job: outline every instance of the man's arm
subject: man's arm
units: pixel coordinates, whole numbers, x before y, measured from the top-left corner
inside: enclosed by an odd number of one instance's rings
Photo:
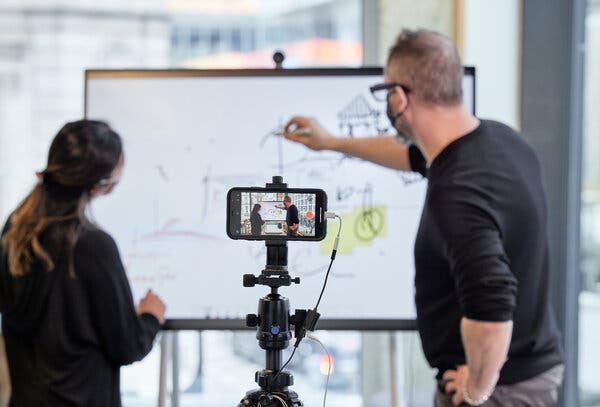
[[[298,229],[299,225],[299,218],[298,209],[295,205],[291,205],[289,209],[290,213],[290,220],[292,224],[290,227],[291,230],[295,231]]]
[[[433,219],[445,244],[452,275],[455,280],[456,293],[463,316],[460,323],[460,329],[467,364],[445,372],[443,376],[446,381],[446,393],[453,393],[453,403],[458,406],[463,400],[478,404],[491,394],[498,379],[502,366],[506,360],[512,334],[512,321],[516,300],[518,282],[511,271],[499,229],[494,220],[492,213],[493,209],[484,201],[478,200],[476,188],[463,180],[452,184],[444,185],[430,191],[431,209]]]
[[[506,361],[512,334],[513,321],[499,322],[492,322],[476,321],[464,317],[461,322],[461,334],[469,368],[471,374],[467,384],[467,389],[470,396],[477,398],[483,396],[493,388],[499,377],[498,373]]]
[[[466,369],[460,368],[456,371],[449,371],[444,374],[444,379],[454,381],[454,386],[450,382],[446,391],[455,391],[454,397],[455,405],[465,398],[465,390],[471,401],[482,401],[491,395],[499,377],[499,372],[506,360],[511,338],[513,325],[512,321],[500,322],[486,322],[463,318],[461,322],[461,333],[467,361]]]
[[[382,136],[363,138],[358,138],[336,137],[323,128],[315,119],[303,117],[295,117],[287,123],[285,130],[285,137],[295,142],[302,144],[311,149],[316,150],[327,150],[336,151],[356,157],[390,168],[405,171],[411,171],[409,159],[408,147],[395,141],[394,136]],[[311,131],[310,135],[295,135],[289,130],[293,128],[309,128]]]

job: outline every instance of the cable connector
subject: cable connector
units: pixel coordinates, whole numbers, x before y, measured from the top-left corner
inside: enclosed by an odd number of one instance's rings
[[[320,313],[319,313],[315,310],[308,310],[304,323],[304,327],[307,331],[311,332],[315,330],[317,324],[320,317]]]
[[[328,219],[338,219],[340,224],[337,235],[334,242],[334,245],[331,257],[332,260],[334,260],[336,256],[340,240],[341,229],[342,225],[342,219],[340,216],[333,212],[325,212],[325,218]]]

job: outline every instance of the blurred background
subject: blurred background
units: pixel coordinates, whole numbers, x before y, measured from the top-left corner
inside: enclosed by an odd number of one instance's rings
[[[546,41],[550,54],[567,55],[582,63],[567,72],[571,81],[557,75],[558,82],[541,82],[535,85],[548,91],[539,95],[550,99],[569,95],[568,106],[576,105],[577,113],[564,136],[580,147],[570,159],[570,172],[561,174],[569,180],[545,177],[553,200],[553,186],[568,182],[572,205],[565,206],[573,217],[574,239],[557,238],[561,253],[575,253],[569,267],[556,272],[554,286],[566,288],[564,295],[555,287],[555,303],[565,338],[570,368],[565,400],[576,400],[580,406],[600,406],[600,364],[600,202],[600,116],[595,111],[600,105],[600,1],[455,0],[0,0],[0,217],[4,220],[35,182],[34,171],[43,168],[50,140],[65,122],[83,117],[84,69],[93,68],[273,68],[272,55],[275,50],[285,51],[285,68],[383,66],[389,47],[402,27],[431,28],[447,34],[457,42],[465,64],[477,67],[477,112],[480,117],[495,119],[528,131],[528,104],[533,100],[528,47]],[[433,397],[434,373],[424,362],[418,337],[414,332],[318,332],[334,358],[328,406],[429,406]],[[182,332],[169,340],[178,342],[180,359],[177,373],[180,406],[235,406],[247,390],[254,388],[253,373],[263,367],[264,358],[251,331],[239,331]],[[145,360],[122,370],[123,405],[127,407],[157,405],[161,347],[157,346]],[[294,387],[307,406],[320,405],[328,362],[319,347],[304,342],[291,367],[296,379]],[[570,9],[568,30],[573,33],[568,51],[561,48],[560,31],[539,40],[533,31],[546,23],[536,20],[533,7],[542,5],[548,10]],[[533,140],[541,145],[542,162],[552,161],[543,155],[546,141]],[[574,115],[563,109],[565,117]]]

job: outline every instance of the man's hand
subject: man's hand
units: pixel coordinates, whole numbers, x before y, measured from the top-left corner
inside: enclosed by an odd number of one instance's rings
[[[399,144],[393,136],[355,137],[337,137],[333,135],[320,125],[318,121],[307,117],[298,116],[291,119],[286,125],[284,131],[284,135],[287,139],[301,144],[313,150],[329,150],[360,158],[386,167],[403,171],[407,171],[411,170],[408,151],[408,146]],[[298,129],[310,129],[310,135],[300,135],[293,132]]]
[[[332,135],[319,124],[318,121],[312,118],[298,116],[293,118],[285,125],[284,132],[285,137],[290,140],[304,145],[313,150],[327,150],[332,149],[336,137]],[[297,135],[293,134],[293,130],[302,128],[310,129],[310,135]]]
[[[140,315],[144,313],[150,314],[157,318],[157,319],[162,326],[165,322],[165,313],[166,307],[162,300],[158,296],[151,291],[153,290],[148,290],[144,298],[141,299],[137,308],[137,313]]]
[[[455,406],[459,406],[464,400],[463,395],[468,379],[469,375],[469,369],[467,365],[459,365],[456,370],[448,370],[443,373],[443,378],[446,383],[444,389],[445,393],[452,394],[452,402]]]

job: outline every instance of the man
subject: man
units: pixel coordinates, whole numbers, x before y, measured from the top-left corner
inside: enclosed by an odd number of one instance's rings
[[[276,206],[277,208],[287,210],[286,218],[287,232],[287,236],[297,236],[298,234],[299,219],[298,210],[296,206],[292,204],[292,200],[290,196],[284,196],[284,206]]]
[[[398,143],[391,137],[357,138],[335,138],[312,118],[294,117],[285,128],[311,128],[311,137],[297,136],[287,130],[286,137],[315,150],[333,150],[356,156],[394,169],[418,171],[428,178],[428,189],[415,246],[415,284],[418,327],[425,355],[429,363],[438,370],[438,387],[435,397],[435,406],[468,405],[502,406],[548,406],[555,405],[563,371],[560,337],[548,303],[548,270],[547,213],[539,163],[533,151],[514,130],[502,124],[476,118],[463,106],[461,89],[462,65],[456,47],[448,38],[434,32],[404,30],[390,51],[385,72],[385,83],[371,88],[372,92],[386,92],[388,117],[398,132],[398,138],[410,145]]]

